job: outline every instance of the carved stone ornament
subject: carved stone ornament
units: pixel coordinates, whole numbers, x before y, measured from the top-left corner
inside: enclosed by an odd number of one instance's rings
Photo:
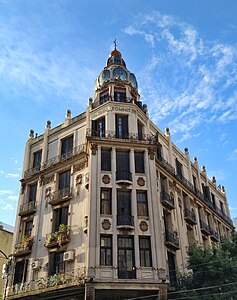
[[[109,175],[104,175],[102,178],[102,182],[105,184],[109,184],[111,180]]]
[[[139,226],[141,230],[142,232],[143,230],[143,232],[148,230],[148,225],[146,221],[141,221],[139,225]]]
[[[80,171],[86,167],[87,167],[87,160],[85,160],[73,166],[73,173]]]
[[[82,184],[82,179],[83,175],[82,174],[78,174],[80,175],[77,175],[75,180],[76,182],[76,187],[77,187]]]
[[[148,152],[149,156],[151,160],[154,160],[155,156],[155,152],[154,149],[150,148],[149,147]]]
[[[145,180],[141,177],[140,176],[137,180],[137,184],[140,186],[144,186],[145,184]]]
[[[46,177],[44,177],[43,176],[42,181],[44,185],[51,183],[54,181],[54,175],[53,175],[49,177],[44,178]]]
[[[46,188],[45,192],[45,196],[46,198],[51,196],[51,187],[47,187],[49,188]]]
[[[92,155],[96,155],[97,149],[97,144],[91,144]]]
[[[109,230],[111,228],[111,224],[109,220],[110,219],[104,219],[102,222],[102,228],[105,230]]]
[[[23,181],[21,184],[21,194],[24,194],[25,189],[26,185],[25,181],[24,183]]]

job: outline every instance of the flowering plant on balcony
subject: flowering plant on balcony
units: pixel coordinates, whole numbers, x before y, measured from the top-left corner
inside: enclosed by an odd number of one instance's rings
[[[32,236],[28,236],[24,235],[22,238],[21,243],[23,246],[23,247],[25,250],[31,248],[31,247],[33,243],[33,238]]]

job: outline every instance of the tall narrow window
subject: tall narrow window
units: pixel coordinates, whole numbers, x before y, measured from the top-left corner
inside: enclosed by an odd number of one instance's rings
[[[161,188],[161,192],[167,192],[168,188],[167,178],[162,174],[160,172],[160,180]]]
[[[22,259],[24,260],[17,261],[15,267],[15,271],[14,276],[13,285],[22,283],[26,282],[27,275],[28,263],[28,259]]]
[[[177,158],[176,159],[176,168],[177,176],[181,178],[183,177],[183,171],[182,167],[183,167],[181,163],[179,162]]]
[[[142,122],[141,124],[138,120],[137,124],[138,132],[138,140],[142,140],[143,138],[143,127]]]
[[[132,181],[132,175],[130,171],[130,164],[129,155],[129,151],[117,151],[116,154],[116,180],[127,180]]]
[[[116,137],[118,138],[127,139],[128,137],[128,116],[124,115],[116,115]]]
[[[61,156],[62,154],[65,158],[72,155],[73,145],[73,136],[72,136],[62,139],[61,144]]]
[[[92,121],[92,136],[99,137],[105,137],[105,117],[102,117],[102,118],[95,120]]]
[[[162,145],[159,143],[158,142],[157,149],[157,153],[156,151],[157,157],[157,159],[161,160],[162,156]]]
[[[205,184],[202,184],[202,188],[204,196],[205,201],[210,202],[211,202],[210,189],[209,187],[204,185]]]
[[[109,266],[113,265],[112,264],[112,236],[108,235],[101,235],[100,242],[100,265]]]
[[[193,174],[193,180],[194,190],[197,191],[197,179]]]
[[[49,276],[56,274],[64,273],[64,264],[63,257],[64,253],[62,252],[51,252],[49,256]]]
[[[29,202],[35,202],[36,200],[37,186],[37,184],[38,183],[34,184],[29,187]]]
[[[33,221],[34,220],[31,220],[24,223],[24,236],[29,237],[32,235]]]
[[[70,172],[69,170],[64,172],[59,174],[59,190],[62,190],[70,188]]]
[[[111,171],[111,150],[109,149],[102,149],[101,152],[101,170],[104,171]]]
[[[148,208],[147,195],[146,191],[137,191],[137,215],[139,216],[148,217]]]
[[[145,172],[144,161],[144,152],[136,152],[134,153],[135,159],[135,172],[138,173],[143,173]]]
[[[67,225],[68,223],[68,207],[62,207],[58,209],[56,209],[54,210],[53,221],[53,232],[55,232],[59,230],[59,226],[62,224]]]
[[[112,212],[111,198],[112,190],[107,188],[101,188],[101,198],[100,213],[103,214],[111,214]]]
[[[140,259],[140,263],[141,267],[151,267],[152,265],[151,252],[151,248],[150,237],[145,237],[141,236],[139,237],[139,241]]]
[[[42,150],[40,150],[38,151],[33,153],[33,168],[36,168],[38,170],[40,169],[41,161],[42,154]]]
[[[131,279],[136,278],[135,262],[134,243],[133,236],[121,237],[119,235],[118,240],[118,278],[127,279]]]

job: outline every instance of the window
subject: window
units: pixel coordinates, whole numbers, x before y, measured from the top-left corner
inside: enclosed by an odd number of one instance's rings
[[[117,213],[118,215],[127,216],[131,216],[131,191],[117,190]]]
[[[42,150],[40,150],[34,153],[33,154],[33,168],[36,168],[38,170],[40,169],[41,161],[42,154]]]
[[[49,254],[49,276],[56,274],[64,273],[64,263],[63,258],[64,252],[53,252]]]
[[[113,265],[112,264],[112,236],[106,235],[101,235],[100,242],[100,265],[109,266]]]
[[[101,170],[104,171],[111,171],[111,150],[109,149],[102,149],[101,152]]]
[[[193,174],[193,180],[194,190],[197,191],[197,179]]]
[[[128,116],[124,115],[116,115],[116,137],[119,138],[127,139],[128,137]]]
[[[202,188],[205,201],[211,202],[210,189],[209,187],[204,185],[205,184],[202,184]]]
[[[148,208],[147,195],[146,191],[137,191],[137,214],[138,216],[142,216],[147,217],[148,215]]]
[[[36,200],[37,187],[37,183],[35,184],[34,184],[30,186],[29,187],[29,202],[35,202]]]
[[[62,224],[67,225],[68,223],[68,207],[62,207],[58,209],[55,209],[53,213],[54,213],[53,218],[53,232],[55,232],[59,230],[59,226]]]
[[[34,220],[29,220],[31,221],[26,221],[24,224],[24,236],[29,237],[32,235],[33,221]]]
[[[70,171],[69,170],[62,173],[59,174],[59,185],[58,189],[61,190],[67,189],[70,188]]]
[[[102,118],[95,120],[92,121],[92,136],[101,137],[105,137],[105,117],[102,117]]]
[[[128,151],[117,151],[116,154],[116,171],[126,171],[130,172],[130,168],[129,153]]]
[[[213,207],[216,208],[216,201],[215,196],[212,192],[211,194],[212,202],[213,203]]]
[[[102,103],[107,100],[108,100],[109,96],[109,90],[108,89],[100,93],[100,99],[101,103]]]
[[[138,173],[143,173],[145,172],[144,161],[144,152],[136,152],[134,153],[135,157],[135,172]]]
[[[167,253],[168,259],[169,276],[170,286],[175,286],[177,283],[176,269],[175,254],[172,253],[168,251]]]
[[[143,126],[138,120],[137,124],[138,132],[138,140],[142,140],[143,138]]]
[[[26,282],[27,274],[28,263],[28,259],[25,260],[17,261],[15,267],[15,271],[14,276],[13,285],[22,283]]]
[[[124,279],[129,279],[136,278],[135,261],[134,244],[133,237],[118,237],[118,277]]]
[[[114,95],[114,101],[119,102],[126,102],[126,90],[124,89],[115,88]]]
[[[176,170],[177,174],[181,179],[183,176],[183,172],[182,167],[183,167],[181,163],[179,162],[177,158],[176,159]]]
[[[161,188],[161,192],[167,192],[168,188],[167,178],[162,174],[160,174],[160,180]]]
[[[112,213],[111,200],[111,191],[113,190],[106,188],[101,188],[101,198],[100,213],[103,214],[110,214]]]
[[[157,154],[157,159],[161,159],[162,157],[162,145],[159,143],[158,142],[156,154]]]
[[[72,155],[73,143],[73,136],[72,136],[62,139],[61,144],[61,155],[64,155],[65,157],[69,155],[69,156]]]
[[[151,267],[152,265],[151,252],[151,248],[150,237],[146,237],[140,236],[139,239],[139,243],[140,259],[140,263],[141,267]]]

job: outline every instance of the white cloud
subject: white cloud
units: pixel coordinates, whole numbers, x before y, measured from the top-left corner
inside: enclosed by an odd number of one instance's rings
[[[126,28],[125,27],[124,32],[130,35],[136,35],[134,34],[140,35],[144,37],[145,41],[149,43],[151,47],[154,47],[155,45],[155,37],[154,35],[150,33],[146,33],[145,31],[138,30],[131,26],[130,26]]]
[[[0,194],[11,195],[15,194],[11,191],[9,190],[8,190],[0,190]]]
[[[232,161],[236,161],[237,159],[237,148],[235,149],[227,156],[227,160]]]
[[[17,173],[7,173],[6,176],[8,178],[18,178],[19,176],[19,174]]]
[[[2,170],[0,170],[0,173],[4,175],[6,173]]]
[[[6,198],[9,200],[17,201],[18,200],[18,196],[16,195],[11,195]]]
[[[6,204],[5,206],[1,207],[1,209],[9,211],[12,210],[14,210],[14,206],[11,204]]]

